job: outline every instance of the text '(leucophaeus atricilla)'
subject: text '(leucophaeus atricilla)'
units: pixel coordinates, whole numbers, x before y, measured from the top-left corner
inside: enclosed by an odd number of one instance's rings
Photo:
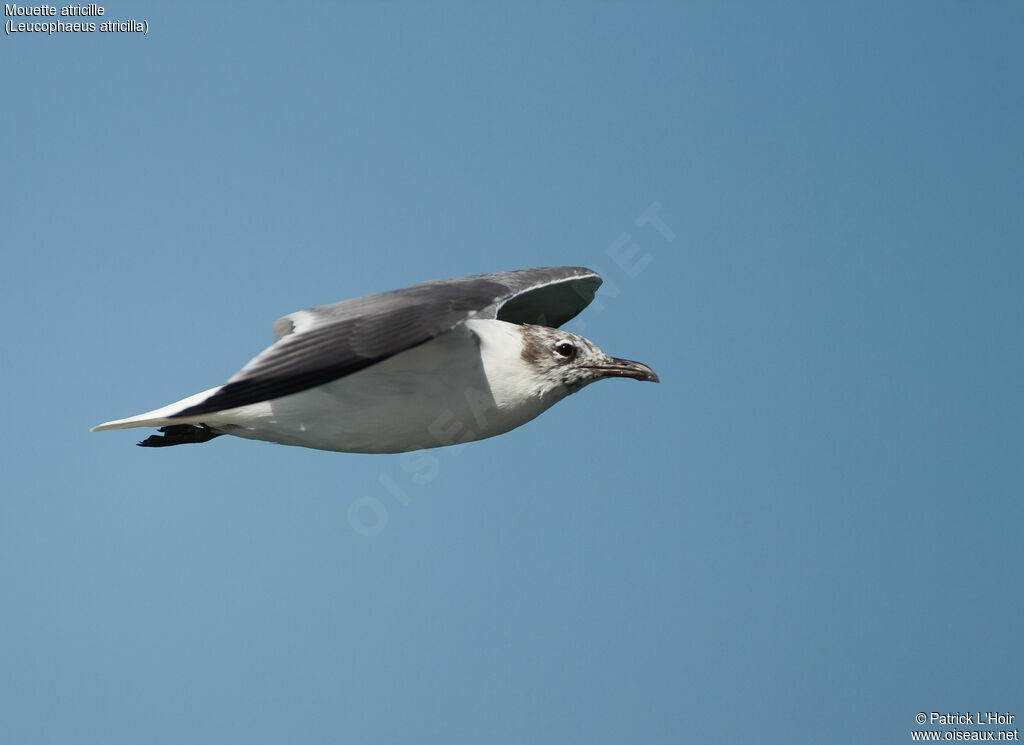
[[[394,453],[479,440],[507,432],[526,423],[568,395],[597,380],[616,376],[658,383],[658,377],[647,365],[606,355],[586,338],[557,329],[589,305],[602,279],[593,271],[578,267],[527,269],[421,283],[407,288],[338,302],[289,314],[273,323],[275,343],[249,362],[225,384],[141,415],[100,424],[93,431],[156,426],[162,434],[151,436],[138,445],[154,447],[203,442],[223,434],[296,446],[355,453]]]

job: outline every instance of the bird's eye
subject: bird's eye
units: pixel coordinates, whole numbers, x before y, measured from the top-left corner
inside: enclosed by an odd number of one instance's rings
[[[568,358],[573,357],[576,352],[576,347],[572,344],[568,342],[560,342],[555,348],[556,352],[563,357]]]

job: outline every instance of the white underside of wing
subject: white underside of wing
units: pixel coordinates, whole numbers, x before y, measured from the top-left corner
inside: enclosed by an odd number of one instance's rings
[[[518,327],[496,320],[471,321],[435,339],[366,369],[324,385],[284,397],[201,417],[202,423],[221,432],[247,438],[334,451],[369,453],[395,453],[467,442],[504,433],[536,417],[563,396],[542,397],[535,391],[494,387],[490,380],[524,379],[509,373],[508,367],[522,365]]]
[[[503,321],[472,321],[426,343],[344,378],[278,399],[205,416],[202,422],[216,430],[242,437],[327,450],[366,453],[391,453],[443,446],[485,438],[508,431],[541,413],[550,403],[523,408],[496,399],[488,379],[485,349],[506,338]],[[483,334],[478,324],[485,324]],[[468,326],[477,326],[475,333]]]

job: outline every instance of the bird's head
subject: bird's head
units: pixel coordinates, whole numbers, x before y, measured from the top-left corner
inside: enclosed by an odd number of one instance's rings
[[[597,380],[614,377],[631,378],[642,381],[659,382],[658,376],[652,369],[641,363],[609,356],[587,339],[563,330],[535,325],[523,325],[522,359],[540,375],[554,384],[562,385],[572,393]]]

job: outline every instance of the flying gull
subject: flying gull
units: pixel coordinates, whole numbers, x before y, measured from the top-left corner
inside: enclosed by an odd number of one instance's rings
[[[558,329],[590,304],[602,280],[594,271],[579,266],[529,269],[425,282],[407,288],[338,302],[289,314],[273,323],[274,344],[250,361],[225,384],[146,413],[101,424],[91,431],[157,426],[160,432],[137,444],[148,448],[203,442],[224,434],[324,450],[364,453],[395,453],[473,441],[499,435],[526,423],[568,395],[597,380],[616,376],[658,383],[658,376],[646,364],[610,357],[585,338]]]

